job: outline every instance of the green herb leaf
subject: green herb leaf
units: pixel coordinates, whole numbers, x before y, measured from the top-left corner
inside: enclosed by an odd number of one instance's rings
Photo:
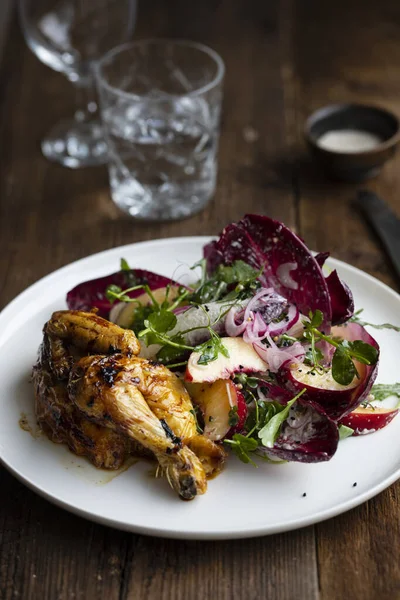
[[[254,452],[258,447],[258,442],[256,439],[247,437],[241,434],[234,434],[231,440],[224,440],[225,443],[230,445],[233,451],[241,461],[247,464],[250,463],[257,466],[254,462],[249,455],[250,452]]]
[[[118,299],[121,293],[122,293],[122,289],[118,286],[112,284],[107,287],[105,294],[108,300],[112,303],[117,299]]]
[[[120,263],[120,269],[124,271],[129,271],[130,269],[130,267],[128,263],[125,258],[121,258]]]
[[[373,394],[375,400],[382,401],[392,396],[397,396],[395,397],[400,398],[400,383],[399,382],[392,384],[374,384],[371,390],[371,394]]]
[[[238,409],[237,405],[232,407],[229,411],[228,416],[228,423],[230,427],[234,427],[238,424],[239,420]]]
[[[339,438],[340,440],[344,439],[353,435],[354,431],[355,430],[342,424],[340,424],[338,428],[339,430]]]
[[[206,365],[213,361],[217,359],[218,355],[218,350],[212,342],[211,339],[202,349],[201,354],[198,360],[198,364],[201,365]]]
[[[314,348],[314,354],[312,350],[313,349],[309,349],[305,354],[304,362],[309,365],[314,366],[314,355],[317,362],[318,364],[324,357],[323,353],[317,348]]]
[[[203,304],[208,302],[224,300],[234,300],[238,298],[244,298],[254,294],[256,290],[260,285],[258,279],[263,269],[257,271],[242,260],[234,261],[230,266],[220,265],[211,276],[207,274],[205,260],[203,259],[194,265],[192,268],[201,267],[202,271],[202,277],[196,287],[196,291],[192,295],[188,297],[188,301]],[[236,288],[232,288],[236,283]]]
[[[364,309],[359,309],[359,310],[355,312],[353,316],[349,320],[363,326],[368,326],[372,327],[376,329],[384,329],[393,330],[397,332],[400,332],[400,326],[398,326],[388,323],[379,324],[375,324],[364,321],[357,316],[362,313]]]
[[[350,351],[351,356],[361,362],[368,365],[372,365],[376,363],[378,359],[379,353],[377,349],[373,346],[360,340],[356,340],[348,342],[348,347]]]
[[[280,404],[281,409],[270,419],[258,433],[258,436],[265,447],[270,448],[274,446],[275,441],[279,435],[280,430],[283,423],[287,418],[291,407],[306,390],[304,387],[299,394],[298,394],[284,406]],[[275,403],[275,408],[277,411],[277,403]]]
[[[258,433],[258,437],[260,438],[263,445],[268,448],[272,448],[276,439],[278,436],[280,428],[283,423],[287,418],[291,407],[297,399],[296,397],[288,402],[286,406],[282,406],[282,410],[280,411],[268,421],[268,422]]]
[[[310,322],[309,326],[313,328],[317,328],[322,324],[323,320],[323,314],[320,310],[316,309],[314,313],[310,312],[309,314]]]
[[[165,345],[157,352],[156,356],[158,361],[166,365],[169,365],[169,363],[172,363],[179,359],[184,355],[187,350],[175,346]],[[184,340],[182,335],[178,334],[171,337],[169,340],[178,345],[184,344]]]
[[[132,320],[129,326],[135,333],[137,335],[143,330],[145,326],[145,322],[148,318],[150,314],[154,311],[154,307],[150,305],[142,305],[138,303],[134,310],[132,314]]]
[[[164,309],[159,310],[159,311],[151,313],[148,318],[148,322],[152,329],[159,333],[165,333],[172,330],[177,324],[177,319],[174,313]]]
[[[210,329],[210,333],[213,333],[211,338],[196,348],[196,351],[200,352],[200,356],[198,360],[198,365],[206,365],[211,362],[217,359],[220,353],[224,355],[225,357],[229,357],[229,353],[228,351],[217,334],[214,333]]]
[[[338,346],[333,356],[332,363],[332,376],[334,380],[342,385],[346,385],[350,384],[357,375],[357,371],[353,362],[349,355],[348,351],[343,345]]]
[[[228,284],[237,283],[245,284],[251,282],[258,276],[259,272],[254,269],[242,260],[238,260],[233,262],[230,266],[219,265],[216,274],[217,278],[219,278],[223,281]]]

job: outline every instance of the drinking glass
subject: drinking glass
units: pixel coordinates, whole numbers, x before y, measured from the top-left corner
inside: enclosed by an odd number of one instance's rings
[[[185,218],[201,210],[207,203],[215,189],[217,166],[217,150],[224,69],[223,61],[215,51],[201,44],[183,41],[157,39],[126,44],[111,51],[97,63],[96,72],[102,119],[109,152],[109,174],[112,198],[121,209],[137,219],[154,220],[167,220]]]
[[[42,152],[48,158],[72,168],[101,164],[107,161],[107,149],[98,112],[93,71],[94,62],[113,47],[130,39],[134,28],[136,9],[136,0],[19,0],[19,9],[22,28],[28,45],[38,58],[45,64],[55,70],[63,73],[76,87],[77,109],[73,118],[64,120],[56,125],[42,142]]]

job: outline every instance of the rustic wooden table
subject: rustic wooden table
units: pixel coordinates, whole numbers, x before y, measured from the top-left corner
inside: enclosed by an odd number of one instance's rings
[[[394,276],[381,249],[352,206],[357,186],[326,182],[307,159],[301,133],[305,118],[314,109],[328,102],[348,100],[380,103],[400,113],[400,6],[397,0],[383,2],[295,0],[206,0],[191,3],[184,0],[142,0],[136,37],[165,36],[189,38],[210,44],[223,56],[227,67],[217,192],[206,212],[182,223],[142,225],[122,216],[110,201],[106,169],[71,171],[49,163],[41,155],[38,143],[49,127],[72,107],[72,89],[62,76],[41,65],[25,46],[13,15],[6,39],[0,78],[0,277],[2,306],[38,278],[80,257],[122,244],[161,237],[217,233],[224,225],[249,211],[268,214],[297,229],[314,250],[326,250],[397,288]],[[335,519],[302,530],[257,539],[222,542],[169,541],[120,532],[80,519],[54,506],[31,492],[1,467],[0,474],[0,599],[160,599],[231,598],[296,600],[349,598],[368,600],[400,598],[400,484],[394,485],[371,501]],[[378,192],[399,211],[400,155],[368,187]],[[255,130],[250,142],[248,128]]]

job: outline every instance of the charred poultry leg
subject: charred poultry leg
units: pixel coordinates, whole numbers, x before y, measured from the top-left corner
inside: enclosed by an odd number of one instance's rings
[[[206,477],[215,475],[221,470],[225,457],[224,449],[198,433],[196,419],[188,392],[176,375],[163,366],[137,356],[140,346],[135,334],[91,313],[79,311],[56,311],[44,328],[44,336],[38,361],[33,371],[36,399],[36,411],[39,422],[53,441],[67,443],[73,452],[86,456],[98,467],[119,468],[130,453],[155,456],[171,485],[183,499],[190,499],[205,492],[207,485]]]
[[[120,353],[128,355],[128,356],[138,354],[140,350],[140,345],[133,331],[124,329],[100,317],[93,313],[88,313],[80,311],[65,310],[52,313],[52,317],[45,326],[45,332],[53,339],[58,339],[71,343],[78,348],[87,352],[101,354],[107,354]]]
[[[116,370],[121,369],[134,381],[137,388],[145,399],[150,409],[159,420],[166,423],[171,430],[181,439],[183,443],[189,446],[200,459],[207,476],[214,476],[222,469],[226,455],[224,449],[203,436],[199,436],[197,432],[195,412],[189,394],[180,379],[166,367],[140,357],[130,357],[119,356],[109,360],[114,363]]]
[[[183,499],[189,500],[206,491],[207,484],[204,470],[198,457],[187,447],[182,445],[182,440],[174,433],[165,420],[159,420],[150,409],[145,398],[155,393],[148,381],[146,387],[143,383],[140,366],[136,358],[131,359],[119,355],[107,357],[93,356],[82,358],[71,371],[68,387],[69,396],[76,406],[94,422],[125,434],[153,452],[164,471],[171,485]],[[162,388],[163,396],[174,393],[170,381],[159,381],[155,384],[159,386],[158,394]]]

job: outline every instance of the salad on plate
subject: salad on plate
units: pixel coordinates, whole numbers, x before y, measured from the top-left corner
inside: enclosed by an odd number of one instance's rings
[[[377,342],[366,329],[359,310],[355,313],[352,292],[336,271],[323,270],[328,253],[314,255],[297,235],[281,223],[265,216],[247,214],[241,221],[228,225],[217,239],[203,247],[203,257],[192,269],[198,281],[190,286],[146,270],[131,268],[124,258],[117,273],[79,284],[67,294],[68,310],[55,312],[44,328],[44,337],[34,375],[37,417],[45,432],[55,441],[66,443],[72,451],[88,457],[97,467],[119,468],[130,454],[150,456],[158,460],[158,470],[184,500],[206,492],[207,480],[221,471],[230,452],[246,463],[298,461],[312,463],[331,460],[344,437],[371,433],[389,424],[399,409],[378,407],[374,403],[392,395],[400,397],[400,385],[373,385],[377,375],[380,350]],[[379,327],[397,328],[387,323]]]

